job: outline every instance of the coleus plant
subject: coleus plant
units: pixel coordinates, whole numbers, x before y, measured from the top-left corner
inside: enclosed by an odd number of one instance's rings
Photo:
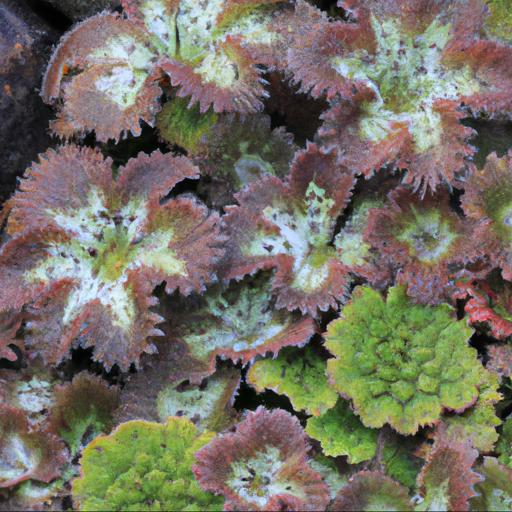
[[[481,256],[470,235],[474,226],[451,209],[448,191],[439,189],[435,194],[429,195],[422,200],[408,188],[401,186],[389,193],[389,203],[382,208],[370,209],[364,238],[396,271],[396,283],[407,284],[407,293],[417,302],[432,304],[448,301],[455,290],[455,281],[457,276],[470,275],[471,265]]]
[[[253,277],[249,277],[238,283],[234,282],[226,289],[221,285],[216,285],[210,288],[200,297],[196,295],[184,300],[170,300],[171,309],[178,313],[171,318],[168,339],[171,346],[171,352],[183,345],[186,347],[186,356],[190,361],[190,371],[187,377],[195,383],[215,371],[217,359],[229,359],[235,362],[247,363],[259,355],[263,355],[268,352],[276,354],[285,346],[304,346],[317,331],[316,323],[310,317],[302,317],[298,314],[275,309],[271,286],[268,274],[260,273]]]
[[[85,347],[94,346],[95,358],[109,368],[115,364],[124,369],[137,360],[141,353],[155,350],[148,337],[162,334],[155,326],[162,319],[148,309],[158,301],[152,294],[155,286],[165,281],[167,291],[178,289],[184,294],[203,289],[204,283],[215,278],[213,265],[223,254],[218,215],[212,214],[192,196],[163,200],[175,185],[186,178],[198,178],[198,169],[185,158],[157,152],[132,159],[113,176],[111,162],[95,150],[71,145],[46,152],[27,172],[18,192],[11,198],[4,211],[8,213],[7,232],[12,237],[1,249],[0,257],[2,297],[0,303],[0,311],[15,315],[21,312],[26,320],[24,341],[27,346],[46,361],[56,363],[64,358],[75,341]]]
[[[348,268],[339,261],[336,249],[332,244],[337,218],[341,215],[351,196],[354,178],[337,165],[332,156],[322,154],[316,145],[308,144],[307,149],[298,152],[293,160],[288,181],[284,181],[272,176],[265,177],[234,196],[240,205],[227,207],[225,219],[228,239],[225,279],[238,279],[259,269],[276,269],[272,287],[277,296],[276,307],[292,310],[298,309],[313,316],[337,305],[337,301],[345,301],[351,279]]]
[[[302,0],[298,0],[296,15],[300,22],[291,27],[293,43],[288,52],[289,66],[296,81],[302,82],[302,88],[317,97],[325,93],[333,105],[324,115],[324,124],[318,132],[325,148],[336,152],[340,162],[367,177],[384,165],[408,169],[404,180],[415,188],[434,189],[441,183],[455,184],[471,167],[467,160],[475,151],[467,142],[473,131],[459,122],[470,113],[484,112],[490,116],[510,111],[512,47],[498,42],[478,38],[485,16],[485,4],[479,0],[432,3],[426,0],[380,1],[347,0],[338,3],[350,17],[350,21],[332,20]]]
[[[274,67],[282,61],[283,43],[277,27],[285,23],[290,10],[286,0],[122,0],[125,16],[103,13],[85,20],[64,36],[54,53],[44,77],[42,95],[46,102],[60,101],[62,105],[52,129],[59,135],[68,137],[74,134],[95,130],[97,140],[117,139],[125,132],[140,134],[140,119],[152,125],[158,112],[164,81],[176,87],[176,95],[190,98],[190,105],[199,102],[201,113],[212,107],[215,112],[252,112],[262,108],[261,98],[266,95],[261,66]]]
[[[504,279],[508,281],[512,280],[512,216],[512,152],[500,158],[494,153],[489,155],[483,169],[475,172],[469,179],[465,186],[465,191],[462,197],[462,206],[465,213],[468,217],[474,219],[477,224],[473,237],[474,246],[485,248],[485,252],[493,266],[500,268]]]

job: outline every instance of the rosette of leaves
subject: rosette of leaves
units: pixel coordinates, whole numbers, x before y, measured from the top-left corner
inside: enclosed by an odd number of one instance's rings
[[[458,435],[471,440],[473,446],[481,453],[487,453],[492,452],[495,444],[498,439],[498,434],[496,428],[501,424],[501,420],[496,414],[495,406],[499,401],[503,399],[503,395],[498,391],[499,387],[499,377],[494,373],[482,368],[481,373],[481,380],[479,386],[479,396],[474,406],[468,409],[463,413],[459,415],[447,415],[444,419],[447,429],[447,435]]]
[[[98,140],[118,139],[125,131],[140,134],[140,119],[152,125],[160,108],[161,87],[166,81],[177,88],[176,95],[190,98],[190,105],[199,102],[201,113],[212,107],[215,112],[252,112],[262,108],[261,97],[265,96],[261,65],[272,66],[278,64],[281,44],[277,29],[279,13],[287,12],[286,2],[281,0],[122,0],[125,16],[103,13],[92,17],[77,25],[63,37],[48,66],[43,83],[42,97],[48,103],[60,102],[61,106],[52,130],[63,137],[94,130]]]
[[[511,44],[512,42],[512,14],[508,0],[485,0],[488,10],[488,14],[485,19],[484,26],[484,30],[487,37],[491,39],[495,39],[500,42]]]
[[[345,299],[350,281],[349,270],[339,261],[337,253],[331,242],[335,232],[337,218],[341,215],[350,198],[355,179],[336,164],[333,156],[322,154],[316,145],[308,144],[307,149],[297,153],[292,163],[289,179],[285,182],[274,176],[264,177],[234,196],[240,205],[226,207],[226,232],[229,237],[228,251],[229,259],[226,263],[225,279],[239,278],[255,272],[259,269],[276,269],[273,281],[273,289],[277,296],[276,307],[300,311],[317,317],[318,312],[337,306],[337,302]]]
[[[164,424],[142,421],[132,421],[121,424],[109,436],[100,436],[90,443],[84,451],[81,460],[81,476],[73,481],[73,498],[76,509],[91,511],[111,510],[115,511],[128,510],[221,510],[223,500],[203,491],[195,480],[191,469],[194,459],[194,453],[211,440],[214,434],[209,432],[200,433],[189,419],[172,417]]]
[[[458,284],[460,291],[456,294],[460,298],[469,298],[465,305],[465,311],[468,315],[470,323],[476,325],[484,325],[488,327],[491,335],[499,340],[507,340],[512,334],[512,283],[500,279],[496,279],[492,273],[486,280],[475,280],[468,282],[462,282]]]
[[[29,480],[36,480],[42,482],[49,483],[60,475],[61,468],[67,460],[68,454],[63,442],[55,435],[37,426],[32,427],[25,411],[5,404],[0,404],[0,489],[14,486]]]
[[[321,444],[323,453],[328,456],[347,456],[349,464],[355,464],[372,459],[376,452],[378,431],[365,427],[351,409],[349,403],[343,399],[339,399],[335,407],[328,410],[318,417],[308,418],[306,432],[311,438],[318,440]]]
[[[473,131],[459,122],[466,114],[461,109],[462,104],[473,113],[482,112],[492,115],[510,111],[510,99],[512,50],[510,46],[479,38],[485,11],[484,3],[478,0],[433,3],[424,0],[386,1],[347,0],[339,3],[350,15],[350,21],[332,21],[304,1],[298,0],[296,15],[300,21],[292,25],[292,44],[288,53],[289,66],[304,90],[318,96],[326,92],[329,99],[337,99],[323,117],[325,122],[319,133],[327,148],[344,148],[337,153],[342,164],[367,177],[384,165],[408,169],[405,180],[416,188],[433,189],[440,183],[454,184],[469,168],[467,160],[475,151],[467,142]]]
[[[478,495],[471,499],[471,510],[480,511],[493,512],[512,511],[512,469],[499,464],[497,459],[493,457],[484,457],[483,463],[478,468],[478,472],[484,479],[475,485]]]
[[[116,363],[124,370],[143,353],[155,350],[148,337],[162,334],[155,326],[162,319],[148,309],[158,302],[152,295],[155,286],[165,281],[167,291],[178,289],[185,294],[203,289],[205,282],[214,278],[213,265],[223,253],[217,214],[212,214],[194,198],[186,196],[163,200],[175,184],[187,178],[197,178],[198,170],[185,158],[155,152],[150,156],[141,154],[119,169],[117,180],[112,177],[111,161],[95,150],[71,145],[48,151],[28,170],[20,188],[6,206],[9,216],[6,230],[13,237],[1,248],[0,257],[2,296],[0,302],[0,312],[17,314],[22,310],[26,320],[24,341],[49,363],[57,363],[64,357],[75,341],[85,347],[94,346],[94,358],[109,368]]]
[[[476,222],[476,228],[472,236],[474,245],[482,247],[494,267],[501,268],[504,280],[512,281],[512,151],[507,154],[499,159],[495,152],[488,156],[484,168],[475,172],[468,180],[465,186],[465,192],[462,198],[462,206],[465,214]]]
[[[368,471],[364,470],[357,473],[351,477],[347,485],[340,490],[330,508],[334,511],[373,511],[377,510],[400,511],[408,511],[413,510],[407,489],[382,473],[377,471]]]
[[[478,255],[472,245],[470,236],[471,226],[450,208],[450,198],[447,191],[439,190],[434,194],[430,194],[422,200],[410,190],[400,186],[389,194],[389,204],[384,207],[370,210],[368,222],[364,237],[366,242],[377,251],[388,264],[399,270],[395,281],[400,284],[407,284],[407,294],[417,302],[425,304],[435,304],[445,301],[454,291],[454,278],[462,272]]]
[[[307,453],[308,449],[306,437],[297,418],[282,410],[269,411],[261,407],[254,412],[249,412],[245,420],[239,424],[234,432],[229,432],[218,436],[196,454],[197,462],[193,469],[194,473],[202,488],[226,497],[225,510],[263,510],[267,511],[288,509],[309,511],[324,510],[329,501],[329,491],[320,474],[309,467]]]
[[[326,347],[336,358],[327,360],[327,365],[330,382],[341,395],[352,400],[355,411],[367,427],[379,428],[388,423],[401,434],[409,435],[415,433],[419,427],[437,422],[444,408],[460,413],[477,401],[482,366],[477,357],[476,350],[468,346],[467,342],[473,332],[463,320],[456,321],[452,308],[446,304],[438,306],[423,306],[410,303],[405,286],[396,286],[389,289],[386,301],[377,291],[367,287],[359,287],[354,290],[352,298],[342,311],[342,317],[331,322],[327,328]]]
[[[417,482],[421,500],[416,504],[415,511],[451,510],[464,511],[469,510],[469,500],[477,495],[474,486],[483,479],[472,468],[478,456],[478,451],[473,448],[468,440],[448,436],[442,431],[438,431],[435,442],[419,475]]]
[[[247,373],[246,381],[260,393],[268,389],[287,396],[296,411],[305,411],[308,415],[320,416],[330,409],[336,404],[338,396],[337,392],[329,386],[326,373],[326,365],[325,360],[309,343],[303,351],[292,347],[282,349],[276,357],[263,359],[255,362]]]
[[[317,330],[316,324],[311,318],[303,317],[296,313],[275,309],[271,286],[267,274],[261,273],[256,276],[247,278],[237,283],[233,282],[226,290],[220,285],[212,287],[202,296],[196,296],[183,300],[174,308],[178,313],[171,319],[169,343],[178,350],[183,343],[186,348],[186,355],[190,360],[191,369],[189,378],[195,382],[215,371],[217,357],[246,364],[258,355],[269,353],[277,354],[284,346],[304,346]]]

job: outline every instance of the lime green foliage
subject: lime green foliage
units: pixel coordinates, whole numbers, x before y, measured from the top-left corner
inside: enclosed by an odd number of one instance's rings
[[[252,358],[257,354],[269,351],[276,352],[285,344],[291,345],[297,330],[297,317],[288,312],[275,310],[272,301],[271,283],[260,275],[254,279],[237,284],[233,284],[225,290],[218,286],[212,287],[203,295],[201,305],[192,315],[179,318],[181,337],[188,346],[193,357],[201,361],[214,361],[217,353],[235,360],[245,357]],[[311,328],[299,341],[304,344],[313,333]]]
[[[286,395],[290,400],[293,406],[297,411],[302,410],[314,416],[320,415],[335,405],[337,400],[337,393],[328,384],[326,373],[326,362],[311,346],[307,346],[304,351],[292,347],[281,350],[277,358],[270,358],[258,361],[251,368],[247,375],[247,380],[258,392],[262,392],[266,389],[270,389],[277,393]]]
[[[512,238],[512,228],[511,224],[512,218],[512,185],[499,182],[482,191],[485,212],[493,222],[491,226],[497,236],[505,242],[509,243]],[[503,163],[500,162],[501,166],[505,165],[503,160]]]
[[[73,482],[73,495],[76,508],[89,511],[113,510],[117,511],[144,510],[222,510],[222,499],[203,491],[195,480],[191,468],[194,462],[194,454],[214,437],[213,433],[205,432],[200,435],[192,422],[185,418],[172,417],[164,424],[141,421],[132,421],[121,424],[111,435],[98,437],[84,450],[81,462],[81,477]]]
[[[484,457],[484,462],[478,469],[479,474],[485,479],[476,485],[476,489],[479,495],[471,500],[471,510],[478,511],[500,512],[507,511],[512,511],[512,469],[500,465],[497,459],[492,457]]]
[[[359,128],[361,138],[377,143],[391,134],[396,124],[407,124],[418,152],[424,152],[441,143],[443,130],[440,114],[433,108],[437,99],[457,100],[461,95],[469,95],[478,91],[479,85],[472,77],[469,67],[451,70],[442,63],[443,50],[450,40],[451,26],[435,19],[421,35],[413,34],[400,25],[399,21],[390,17],[382,19],[372,16],[371,23],[376,38],[377,48],[375,58],[371,58],[365,49],[357,50],[348,57],[333,57],[332,67],[341,75],[347,78],[366,82],[375,93],[377,99],[363,104],[364,114],[360,121]]]
[[[498,39],[508,43],[512,43],[512,6],[509,0],[486,0],[489,10],[489,14],[485,21],[484,29],[489,37]]]
[[[386,302],[377,291],[367,287],[359,287],[354,291],[352,299],[342,311],[342,318],[332,321],[328,327],[326,346],[337,358],[328,360],[328,373],[335,387],[342,395],[352,399],[355,410],[367,427],[380,428],[387,422],[401,434],[414,434],[420,426],[430,424],[439,419],[443,408],[463,411],[477,399],[482,366],[478,360],[476,350],[468,346],[467,341],[473,332],[464,321],[456,321],[451,308],[447,305],[433,307],[416,305],[409,302],[404,286],[390,288]]]
[[[321,454],[318,454],[309,461],[309,465],[322,476],[323,479],[329,488],[330,496],[333,500],[335,497],[342,488],[348,484],[348,476],[341,474],[333,460]]]
[[[305,430],[309,436],[320,441],[324,455],[332,456],[347,455],[349,464],[356,464],[374,457],[377,446],[377,431],[364,426],[351,410],[348,402],[340,399],[335,407],[318,417],[309,419]]]
[[[201,115],[198,103],[188,109],[189,100],[176,97],[171,101],[166,103],[157,117],[157,126],[163,139],[172,144],[176,144],[185,149],[188,153],[192,154],[196,153],[204,137],[208,135],[217,122],[219,116],[210,109],[205,113]]]
[[[450,415],[445,418],[448,433],[453,432],[457,432],[461,435],[471,439],[473,446],[481,452],[487,453],[492,451],[498,438],[496,427],[500,425],[501,421],[496,415],[495,404],[502,399],[502,395],[498,392],[499,384],[499,377],[495,374],[488,371],[482,368],[481,373],[481,382],[479,386],[479,396],[476,404],[461,415]]]
[[[502,432],[497,443],[496,450],[499,454],[499,461],[504,465],[512,468],[512,417],[509,417],[504,423],[502,428]]]

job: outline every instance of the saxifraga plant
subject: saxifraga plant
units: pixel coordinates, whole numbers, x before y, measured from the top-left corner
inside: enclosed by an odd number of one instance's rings
[[[512,48],[510,2],[499,0],[122,0],[113,12],[96,13],[73,26],[56,45],[45,71],[40,96],[57,111],[49,129],[61,140],[30,165],[0,215],[3,225],[0,247],[0,510],[166,510],[331,511],[358,510],[471,511],[512,509],[512,158],[509,123],[512,110]],[[0,88],[0,111],[23,96],[12,84],[13,61],[20,70],[30,43],[18,18],[0,5]]]

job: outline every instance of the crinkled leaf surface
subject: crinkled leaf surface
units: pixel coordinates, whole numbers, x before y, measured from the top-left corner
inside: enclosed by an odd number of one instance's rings
[[[434,304],[446,301],[453,291],[453,279],[479,254],[472,247],[470,235],[471,226],[450,208],[450,197],[447,191],[439,191],[426,197],[422,200],[407,187],[399,187],[389,194],[389,203],[384,207],[370,210],[364,240],[391,265],[398,270],[396,281],[407,285],[407,292],[416,302]]]
[[[20,483],[31,479],[48,483],[59,476],[61,468],[67,460],[67,451],[61,440],[56,436],[41,429],[31,428],[26,414],[23,410],[15,408],[5,404],[0,404],[0,488],[12,487]]]
[[[498,442],[496,446],[496,451],[499,455],[499,459],[500,463],[512,469],[512,417],[509,417],[503,424],[502,431]]]
[[[329,148],[344,147],[339,153],[340,160],[355,171],[368,175],[387,163],[408,169],[407,181],[416,187],[435,188],[440,182],[453,183],[467,168],[466,157],[474,152],[467,142],[472,131],[458,123],[464,115],[458,110],[462,102],[475,110],[495,111],[511,107],[507,94],[511,78],[507,70],[512,58],[512,49],[493,42],[477,39],[484,11],[482,2],[472,2],[470,9],[464,1],[431,3],[418,0],[365,2],[358,0],[349,0],[340,4],[355,16],[348,22],[328,19],[302,1],[298,2],[297,15],[301,22],[292,27],[294,43],[290,47],[288,59],[296,80],[301,81],[304,89],[318,95],[325,91],[332,99],[337,93],[341,98],[324,117],[325,123],[320,133]]]
[[[261,407],[254,412],[249,412],[245,420],[237,426],[235,431],[218,436],[196,454],[197,462],[194,468],[194,473],[200,484],[205,489],[225,496],[227,510],[263,510],[267,511],[287,509],[310,510],[323,510],[329,502],[329,491],[321,476],[309,466],[307,458],[307,440],[297,418],[282,410],[269,411]]]
[[[469,499],[477,495],[474,486],[483,479],[472,468],[478,456],[477,450],[473,449],[468,439],[447,436],[442,432],[438,432],[434,445],[421,472],[418,477],[418,486],[423,500],[416,505],[416,510],[421,511],[453,510],[462,511],[469,510]]]
[[[331,322],[327,328],[326,347],[336,357],[327,361],[330,380],[337,391],[343,396],[351,399],[356,413],[367,427],[380,428],[387,422],[401,434],[414,434],[420,426],[431,424],[439,420],[443,408],[462,412],[477,400],[482,366],[476,356],[476,350],[468,346],[467,342],[473,331],[462,321],[457,321],[449,305],[433,306],[414,305],[409,301],[405,286],[390,287],[386,301],[378,292],[366,287],[359,287],[354,291],[352,300],[343,308],[341,318]]]
[[[113,180],[110,160],[104,160],[99,151],[70,145],[46,152],[28,171],[20,188],[9,202],[7,230],[12,237],[2,248],[0,256],[2,294],[0,310],[17,314],[25,305],[27,317],[25,343],[54,364],[64,357],[76,338],[82,346],[95,346],[94,357],[108,368],[115,364],[126,369],[142,352],[154,350],[147,337],[162,334],[154,327],[162,318],[148,310],[158,302],[152,295],[154,287],[165,280],[167,291],[177,289],[186,294],[203,288],[205,282],[214,279],[213,265],[223,253],[218,214],[210,215],[206,208],[192,197],[182,197],[160,202],[176,184],[186,178],[197,178],[198,170],[186,158],[155,152],[150,156],[141,154],[119,170],[119,178]]]
[[[495,152],[489,156],[483,169],[475,172],[469,179],[465,186],[465,192],[462,198],[462,206],[466,215],[478,222],[477,227],[472,236],[475,245],[485,246],[485,251],[494,267],[501,268],[504,280],[512,280],[512,243],[512,225],[511,221],[512,209],[512,151],[499,159]],[[505,310],[508,306],[508,296],[505,294],[505,302],[501,304]]]
[[[467,282],[461,282],[458,286],[461,291],[458,292],[460,297],[469,298],[465,305],[465,311],[468,313],[470,322],[475,325],[480,326],[484,325],[489,328],[491,335],[500,340],[507,340],[512,334],[512,287],[510,282],[504,280],[497,276],[495,272],[491,272],[485,280],[475,280]]]
[[[248,362],[257,355],[264,355],[268,352],[276,354],[285,346],[305,345],[316,331],[316,326],[312,319],[284,311],[275,310],[270,283],[264,273],[259,275],[231,285],[224,291],[221,286],[212,287],[201,297],[193,298],[195,306],[191,303],[183,304],[183,314],[176,315],[176,320],[171,327],[172,338],[180,341],[187,346],[191,358],[196,361],[197,370],[203,369],[206,374],[214,372],[217,356],[235,361]]]
[[[498,391],[499,385],[499,377],[495,374],[487,370],[482,369],[481,374],[481,381],[479,385],[479,395],[475,404],[460,415],[449,415],[444,418],[448,436],[452,432],[470,439],[474,447],[481,453],[488,453],[492,451],[498,438],[496,427],[501,424],[501,419],[496,415],[495,404],[503,399],[503,395]]]
[[[347,456],[349,464],[355,464],[372,459],[376,452],[378,431],[365,427],[360,420],[352,411],[348,402],[340,398],[335,407],[328,410],[317,417],[308,418],[306,432],[311,438],[320,441],[323,453],[328,456]]]
[[[494,345],[490,345],[487,350],[488,352],[489,360],[487,364],[487,368],[502,377],[509,377],[512,373],[512,345],[508,344],[500,345],[496,344]]]
[[[132,421],[121,424],[111,435],[98,437],[84,450],[81,462],[81,477],[73,481],[73,496],[75,507],[81,510],[93,511],[110,510],[221,510],[223,499],[202,490],[195,480],[191,469],[194,459],[194,453],[211,440],[213,434],[209,432],[200,433],[189,419],[172,417],[164,424],[141,421]]]
[[[484,457],[483,463],[478,468],[478,472],[483,476],[483,481],[479,482],[476,487],[479,496],[475,497],[471,499],[471,510],[496,512],[501,511],[512,512],[512,469],[503,466],[499,464],[497,459],[492,457]]]
[[[159,418],[162,422],[169,416],[183,416],[188,418],[195,424],[199,431],[222,431],[233,423],[236,418],[236,414],[232,406],[240,380],[240,372],[235,369],[224,368],[217,372],[200,385],[173,384],[168,383],[161,388],[156,400],[156,406]]]
[[[511,44],[512,42],[512,14],[510,10],[510,3],[506,0],[486,0],[486,4],[489,10],[489,13],[485,20],[484,29],[487,37],[506,43]]]
[[[277,268],[272,287],[277,293],[277,308],[297,309],[314,316],[344,300],[350,280],[347,270],[337,257],[336,251],[331,242],[338,219],[350,199],[354,178],[337,165],[332,156],[324,155],[316,145],[308,144],[307,149],[297,153],[292,164],[289,180],[285,182],[273,177],[264,178],[248,187],[235,196],[240,206],[227,207],[226,234],[230,236],[226,278],[237,278],[262,268]]]
[[[308,414],[319,416],[335,405],[338,397],[337,392],[328,385],[325,360],[309,345],[303,350],[292,348],[285,348],[281,350],[277,357],[260,360],[253,364],[247,374],[247,381],[260,393],[266,389],[270,389],[279,394],[284,394],[289,398],[292,405],[297,411],[303,410]]]
[[[62,100],[63,104],[53,128],[59,135],[69,136],[74,133],[95,130],[98,140],[117,139],[125,132],[140,134],[140,119],[152,125],[160,108],[161,85],[166,77],[176,87],[178,96],[190,97],[190,105],[199,102],[201,112],[206,112],[211,105],[216,112],[233,111],[244,113],[262,109],[261,97],[265,95],[259,65],[273,66],[282,62],[283,44],[276,28],[286,21],[286,2],[278,0],[253,0],[241,2],[230,0],[123,0],[126,17],[103,13],[81,22],[65,35],[56,49],[48,66],[43,83],[43,97],[47,103]]]
[[[388,477],[381,473],[376,471],[361,471],[350,478],[348,485],[342,488],[331,506],[332,510],[343,512],[344,511],[373,511],[377,510],[400,511],[408,511],[412,509],[407,489]]]
[[[72,382],[56,387],[54,394],[55,403],[51,409],[49,417],[49,430],[60,436],[68,445],[73,456],[77,454],[81,448],[101,433],[110,431],[113,424],[112,414],[119,402],[119,390],[113,387],[109,387],[105,381],[98,377],[86,372],[81,372],[74,377]]]

